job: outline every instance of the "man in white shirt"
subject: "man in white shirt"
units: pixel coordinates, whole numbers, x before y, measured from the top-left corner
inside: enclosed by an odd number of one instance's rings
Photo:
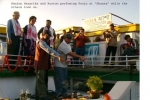
[[[66,94],[67,90],[67,78],[68,74],[67,67],[67,62],[63,63],[61,62],[57,59],[55,59],[54,64],[54,68],[56,75],[56,92],[55,90],[57,97],[61,97],[65,95],[63,94]],[[72,52],[70,42],[72,38],[72,34],[66,33],[64,36],[64,38],[60,45],[58,47],[57,51],[64,60],[67,61],[67,55],[73,56],[74,57],[79,58],[83,61],[86,59],[82,56],[76,54]]]

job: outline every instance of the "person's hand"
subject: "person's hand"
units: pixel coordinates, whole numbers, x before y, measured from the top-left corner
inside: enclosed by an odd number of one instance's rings
[[[27,43],[24,43],[24,46],[27,47]]]
[[[60,56],[58,56],[58,60],[61,62],[64,62],[64,59]]]
[[[80,56],[80,59],[83,61],[85,61],[85,58],[82,56]]]
[[[127,45],[125,45],[124,48],[127,49]]]
[[[79,33],[81,37],[82,35],[83,37],[84,33]]]
[[[109,43],[109,39],[107,37],[106,39],[106,43]]]
[[[79,36],[82,36],[82,33],[79,33]]]
[[[12,43],[12,41],[10,40],[8,40],[8,44],[11,45]]]

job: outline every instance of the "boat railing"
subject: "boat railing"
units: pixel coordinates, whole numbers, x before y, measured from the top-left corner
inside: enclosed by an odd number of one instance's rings
[[[113,63],[109,63],[112,62],[111,59],[113,56],[110,56],[110,60],[106,61],[105,60],[106,56],[94,55],[86,55],[85,57],[85,61],[77,60],[71,57],[72,56],[67,56],[67,59],[65,63],[66,64],[69,66],[81,66],[83,68],[88,67],[86,66],[94,67],[92,68],[97,67],[107,67],[105,66],[110,67],[128,67],[132,65],[135,65],[138,71],[139,69],[139,56],[115,56],[114,55],[115,61]],[[27,72],[31,69],[29,68],[33,68],[34,58],[31,56],[24,56],[20,55],[20,53],[17,55],[6,54],[6,42],[0,42],[0,48],[1,46],[0,51],[1,49],[0,54],[0,71],[4,70],[3,69],[3,68],[7,68],[11,71],[13,72],[17,70],[19,66],[20,68],[21,66],[21,69],[25,72]],[[50,63],[52,67],[51,66],[52,70],[54,66],[54,59],[53,57],[49,60],[51,60],[51,63]],[[12,64],[11,62],[15,61],[13,62],[16,62]],[[104,61],[108,63],[104,64]],[[10,58],[15,57],[15,58],[12,59]],[[12,68],[11,66],[16,66]]]

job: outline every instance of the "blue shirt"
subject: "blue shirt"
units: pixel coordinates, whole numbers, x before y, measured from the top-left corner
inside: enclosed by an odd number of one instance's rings
[[[49,54],[52,55],[50,54],[54,54],[54,56],[59,56],[59,54],[54,50],[47,45],[45,41],[41,40],[43,41],[39,41],[39,46],[45,51]],[[58,59],[58,58],[57,57],[57,59]]]
[[[10,20],[12,19],[8,20],[7,25],[7,30],[6,28],[7,34],[7,39],[10,40],[11,40],[11,34],[14,34],[13,23],[12,25],[12,20]]]

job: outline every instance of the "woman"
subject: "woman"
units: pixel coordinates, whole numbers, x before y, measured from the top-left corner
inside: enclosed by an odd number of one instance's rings
[[[31,16],[29,19],[29,24],[24,27],[24,32],[22,45],[23,49],[23,53],[25,53],[22,55],[27,56],[34,56],[35,54],[35,48],[37,37],[37,31],[35,26],[34,25],[36,21],[36,17],[35,16]]]

